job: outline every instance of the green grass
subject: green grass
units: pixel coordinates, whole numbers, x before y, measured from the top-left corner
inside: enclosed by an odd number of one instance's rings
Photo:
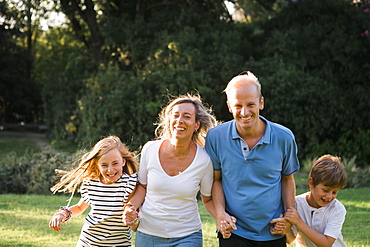
[[[5,194],[0,196],[0,246],[12,246],[43,247],[57,246],[60,247],[75,246],[78,239],[83,222],[87,212],[77,217],[70,220],[68,224],[62,224],[62,232],[56,232],[48,227],[48,223],[55,211],[60,206],[66,204],[67,196],[49,195],[23,195]],[[370,246],[370,188],[358,188],[356,189],[345,189],[339,192],[338,199],[347,207],[347,214],[345,223],[343,227],[343,234],[347,247],[357,247]],[[202,205],[200,205],[200,212],[203,224],[204,247],[214,247],[218,246],[215,231],[215,220],[206,211]],[[72,204],[77,202],[79,198],[77,196],[73,199]],[[297,193],[302,193],[304,190],[298,190]]]
[[[87,212],[77,217],[70,220],[68,224],[64,224],[60,233],[54,231],[48,227],[48,223],[55,211],[62,205],[66,205],[67,196],[47,195],[26,195],[0,194],[0,247],[6,246],[47,247],[57,246],[60,247],[75,246],[79,236]],[[355,189],[345,189],[339,192],[338,198],[345,206],[347,210],[346,220],[343,227],[343,234],[347,247],[361,247],[370,246],[370,188],[357,188]],[[10,152],[14,152],[20,156],[28,152],[37,152],[41,150],[34,142],[21,135],[9,136],[0,133],[0,158],[2,158]],[[206,211],[204,207],[200,204],[199,208],[203,225],[203,238],[205,247],[214,247],[218,246],[215,230],[215,220]],[[305,192],[307,187],[307,174],[300,172],[295,175],[297,190],[297,194]],[[79,198],[77,196],[73,199],[72,204],[77,202]]]

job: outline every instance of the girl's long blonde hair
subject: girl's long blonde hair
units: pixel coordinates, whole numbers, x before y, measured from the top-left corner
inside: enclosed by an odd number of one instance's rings
[[[61,192],[70,192],[74,193],[76,189],[82,182],[84,178],[99,179],[101,175],[99,171],[98,165],[98,161],[103,155],[107,153],[114,148],[118,149],[122,157],[126,162],[125,166],[123,168],[123,172],[130,175],[138,171],[136,158],[121,141],[117,136],[109,136],[96,143],[94,147],[88,152],[83,155],[80,160],[78,167],[68,172],[62,171],[57,171],[57,173],[64,173],[64,174],[59,182],[51,188],[52,193]]]

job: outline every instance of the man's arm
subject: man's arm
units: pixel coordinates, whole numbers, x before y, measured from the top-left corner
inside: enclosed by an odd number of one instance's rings
[[[282,196],[284,207],[285,213],[287,210],[287,209],[295,206],[295,202],[296,188],[295,184],[294,175],[292,174],[288,176],[282,176],[281,184],[282,192]]]
[[[295,206],[295,199],[296,189],[295,185],[294,174],[287,176],[282,175],[281,185],[282,191],[282,197],[284,206],[284,210],[285,212],[290,208]],[[278,227],[279,226],[275,225],[270,228],[270,230],[271,234],[275,235],[276,234],[281,235],[285,235],[286,234],[288,229],[286,228],[282,229],[278,229]],[[277,223],[273,221],[269,223]]]

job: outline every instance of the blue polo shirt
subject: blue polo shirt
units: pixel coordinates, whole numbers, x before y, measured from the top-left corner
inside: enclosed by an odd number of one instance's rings
[[[281,186],[282,175],[287,176],[299,170],[299,163],[297,155],[297,147],[293,133],[287,128],[281,125],[271,122],[260,116],[260,117],[266,124],[266,129],[262,138],[249,152],[245,159],[241,148],[240,137],[237,132],[235,119],[215,127],[208,132],[205,147],[213,162],[214,170],[222,172],[222,185],[225,196],[225,203],[226,211],[237,219],[237,229],[233,233],[250,240],[261,241],[267,241],[277,239],[283,237],[280,235],[271,235],[269,230],[270,226],[269,220],[277,217],[284,212],[282,199]]]

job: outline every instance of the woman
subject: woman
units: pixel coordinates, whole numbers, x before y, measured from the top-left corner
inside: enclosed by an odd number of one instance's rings
[[[141,206],[139,214],[140,218],[140,223],[137,230],[135,247],[161,246],[202,247],[202,239],[201,223],[197,205],[197,194],[200,190],[203,203],[210,214],[215,215],[211,194],[213,179],[213,169],[211,160],[203,147],[206,132],[216,124],[216,120],[204,107],[199,96],[186,95],[176,98],[163,109],[159,117],[160,121],[156,130],[157,140],[146,143],[142,150],[139,172],[139,185],[132,198],[125,208],[123,219],[127,225],[132,226],[136,220],[137,209]]]

